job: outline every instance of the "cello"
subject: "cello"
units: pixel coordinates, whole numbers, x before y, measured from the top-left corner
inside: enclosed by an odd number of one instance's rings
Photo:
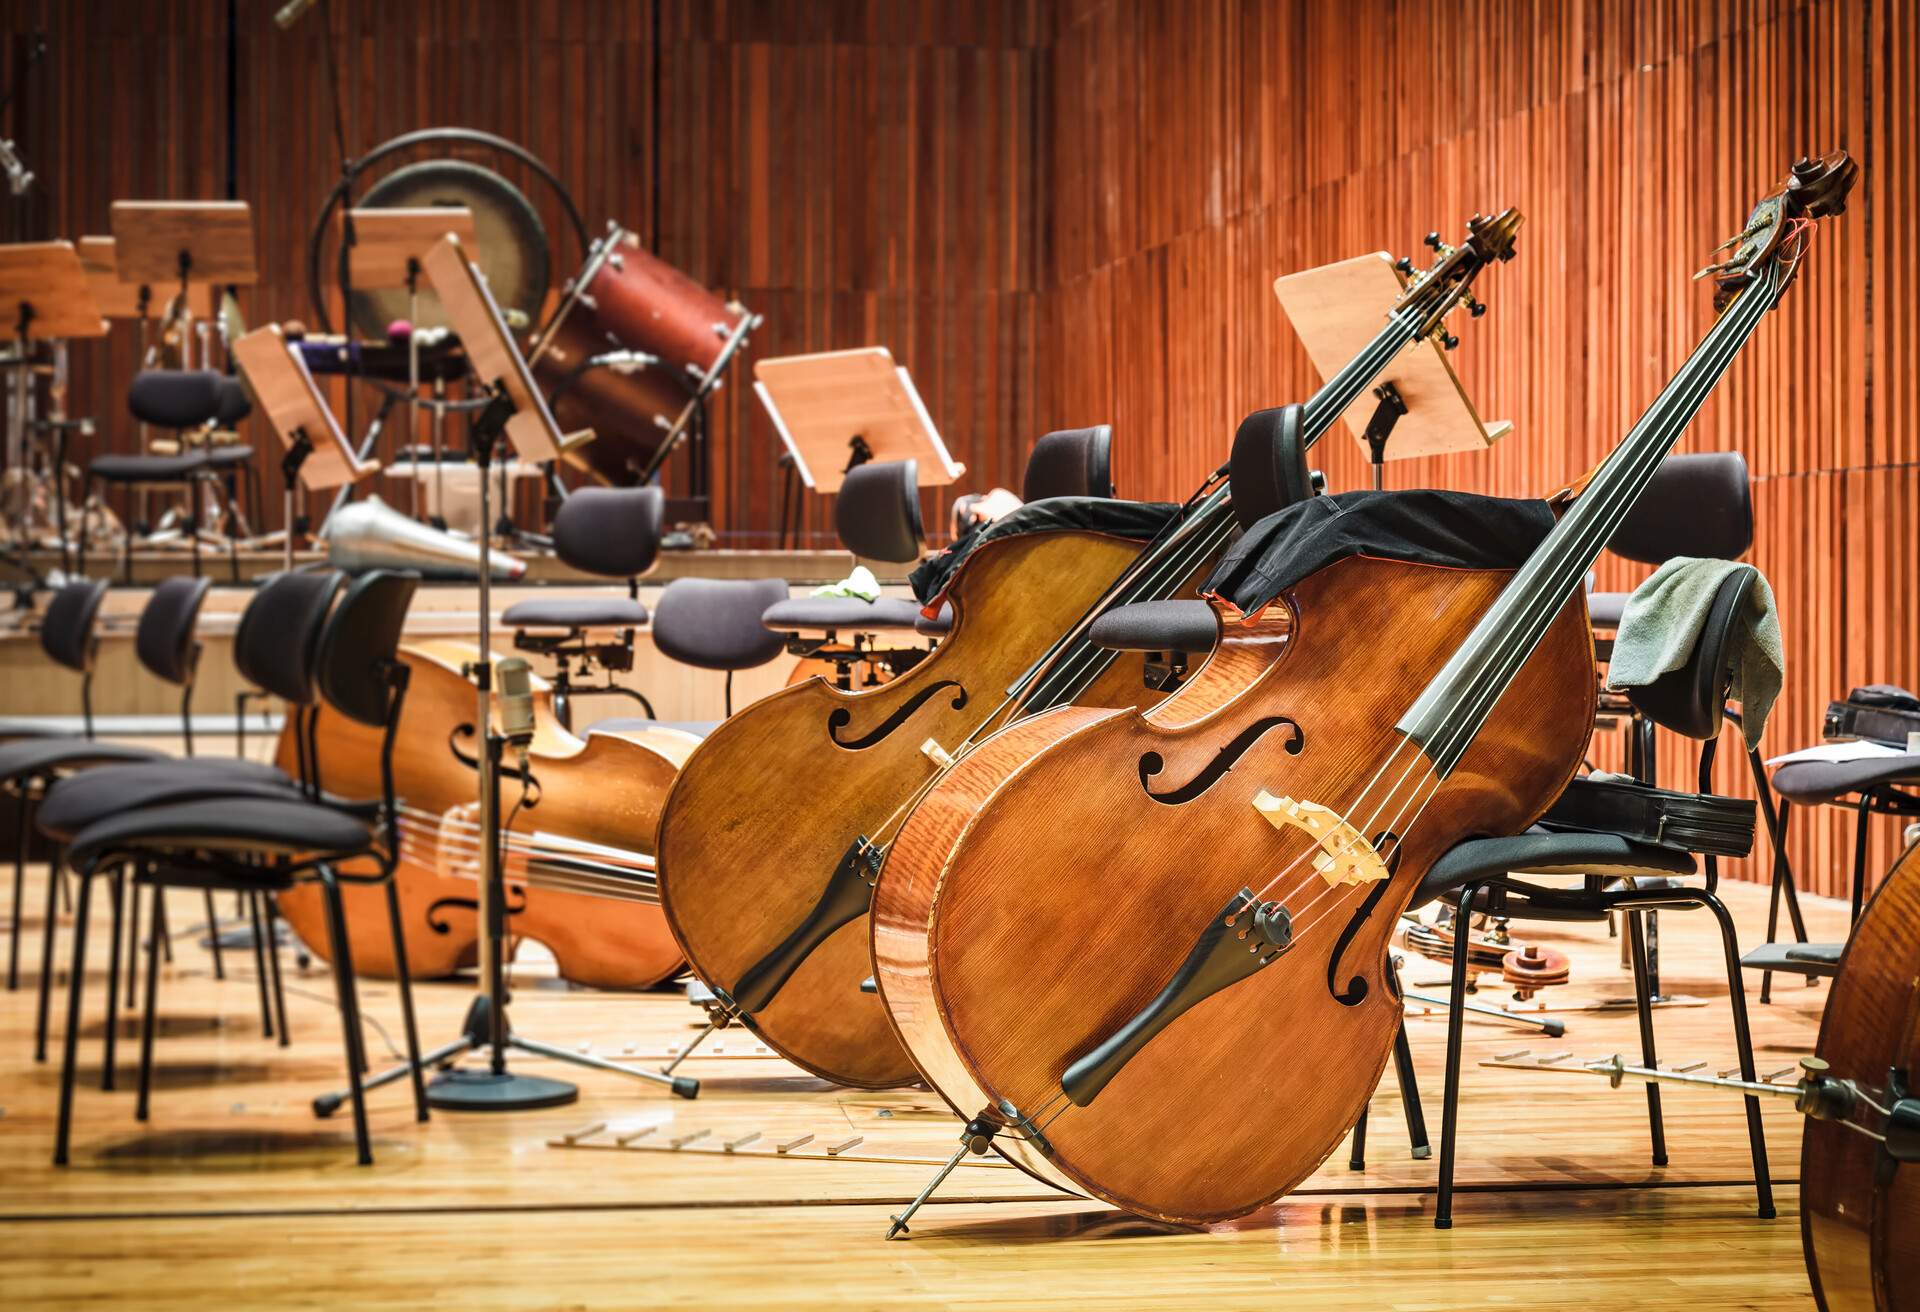
[[[714,990],[714,1026],[740,1022],[789,1060],[831,1081],[862,1088],[898,1087],[916,1076],[876,997],[861,988],[872,972],[865,919],[876,870],[914,801],[977,742],[1018,717],[1071,702],[1124,707],[1152,701],[1140,652],[1117,657],[1087,641],[1090,622],[1106,606],[1179,594],[1193,587],[1236,529],[1223,469],[1207,482],[1150,544],[1078,529],[1014,534],[983,540],[960,565],[945,593],[955,612],[951,633],[930,656],[882,687],[850,693],[813,678],[769,696],[728,719],[701,743],[674,781],[664,805],[657,850],[662,903],[694,972]],[[1310,447],[1410,342],[1444,333],[1445,316],[1471,303],[1470,286],[1486,264],[1511,258],[1520,215],[1509,210],[1492,218],[1475,215],[1459,248],[1444,247],[1432,268],[1415,274],[1375,339],[1313,397],[1299,414],[1298,451]]]
[[[576,738],[554,718],[549,685],[535,681],[535,727],[525,797],[506,826],[504,871],[511,936],[538,940],[551,950],[562,978],[597,989],[643,989],[677,974],[685,962],[661,914],[650,853],[661,797],[695,740],[683,732],[663,728]],[[425,978],[448,976],[477,959],[479,929],[478,888],[482,838],[477,824],[475,691],[463,667],[478,656],[477,647],[437,640],[400,649],[411,676],[394,747],[394,787],[400,806],[400,860],[394,876],[413,975]],[[365,797],[379,794],[377,733],[324,706],[312,713],[311,736],[319,786],[338,797]],[[387,978],[394,971],[384,897],[376,887],[345,884],[346,923],[356,969]],[[305,945],[324,958],[329,954],[324,909],[316,889],[302,886],[278,894],[279,910]],[[302,772],[290,717],[278,746],[276,761],[292,775]],[[516,791],[515,775],[502,775],[509,808]]]
[[[1229,588],[1236,605],[1212,596],[1224,638],[1193,680],[1151,711],[1062,707],[1005,728],[972,750],[921,799],[893,844],[872,902],[873,947],[880,995],[924,1078],[967,1123],[953,1164],[990,1146],[1039,1179],[1160,1220],[1200,1223],[1238,1216],[1273,1201],[1305,1179],[1345,1136],[1379,1080],[1402,1012],[1386,961],[1392,933],[1431,863],[1468,836],[1519,833],[1547,809],[1579,767],[1594,716],[1594,658],[1581,585],[1585,572],[1723,373],[1798,272],[1816,220],[1841,210],[1856,168],[1842,153],[1798,164],[1780,189],[1760,202],[1716,274],[1718,316],[1705,338],[1559,521],[1534,502],[1550,529],[1516,568],[1450,568],[1417,559],[1352,553]],[[1262,522],[1284,552],[1318,508],[1304,503]],[[1382,516],[1437,494],[1375,494]]]

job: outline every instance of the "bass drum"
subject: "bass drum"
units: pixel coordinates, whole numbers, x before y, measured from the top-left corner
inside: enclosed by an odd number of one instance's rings
[[[556,421],[563,431],[593,430],[594,439],[565,453],[563,458],[601,483],[615,487],[634,486],[690,395],[688,386],[662,364],[623,372],[610,368],[583,368],[588,359],[621,346],[598,330],[591,314],[581,309],[558,321],[543,338],[544,348],[532,365],[537,381],[547,396]]]

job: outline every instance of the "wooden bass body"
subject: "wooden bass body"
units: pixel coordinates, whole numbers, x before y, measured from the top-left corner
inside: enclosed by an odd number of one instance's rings
[[[1826,1312],[1912,1312],[1920,1307],[1920,1166],[1893,1164],[1878,1141],[1838,1123],[1809,1117],[1804,1124],[1801,1157],[1801,1213],[1804,1254],[1815,1298]],[[1817,1051],[1836,1077],[1884,1088],[1891,1070],[1902,1071],[1910,1097],[1920,1079],[1920,844],[1907,849],[1863,912],[1846,949],[1823,1016]]]
[[[1102,596],[1106,587],[1140,555],[1141,543],[1087,532],[1063,531],[1009,537],[983,545],[963,564],[948,594],[956,613],[951,633],[929,657],[880,688],[846,693],[818,677],[784,689],[738,712],[702,741],[674,780],[665,800],[657,849],[662,900],[674,932],[698,976],[727,993],[807,919],[854,841],[891,831],[919,791],[944,768],[921,747],[930,740],[952,753],[988,719],[1004,720],[1006,691]],[[878,997],[860,990],[872,970],[864,912],[814,948],[766,1006],[740,1018],[751,1030],[793,1062],[831,1081],[866,1089],[897,1086],[915,1079],[914,1067],[894,1036]],[[1116,659],[1081,695],[1081,699],[1122,706],[1145,699],[1140,655]]]
[[[534,693],[537,728],[529,759],[538,790],[515,812],[519,782],[502,776],[502,814],[513,812],[505,866],[510,933],[546,944],[565,979],[595,988],[639,990],[677,974],[685,963],[657,903],[649,860],[662,797],[695,739],[671,729],[577,739],[554,719],[549,691],[542,683]],[[420,979],[448,976],[477,959],[478,877],[476,688],[462,670],[479,649],[452,641],[402,647],[411,675],[394,745],[395,788],[403,809],[401,859],[395,875],[412,974]],[[316,732],[321,785],[331,794],[356,799],[380,797],[380,733],[322,706]],[[394,971],[384,892],[368,885],[342,885],[355,968],[362,973],[390,978]],[[323,905],[316,886],[301,886],[279,895],[279,909],[305,944],[324,959],[329,953]],[[291,729],[283,731],[276,760],[291,772],[297,771]],[[553,865],[604,867],[600,876],[546,874]],[[579,891],[597,885],[614,894]]]
[[[1144,1215],[1191,1223],[1237,1216],[1277,1198],[1310,1174],[1350,1129],[1381,1074],[1401,1012],[1385,959],[1398,916],[1432,862],[1464,837],[1519,832],[1548,807],[1577,769],[1593,719],[1594,661],[1583,598],[1570,599],[1469,749],[1418,818],[1381,819],[1373,829],[1405,834],[1389,879],[1334,887],[1302,868],[1261,896],[1285,900],[1293,917],[1294,945],[1262,970],[1203,999],[1148,1040],[1086,1107],[1063,1101],[1062,1073],[1152,1001],[1238,890],[1260,891],[1311,849],[1299,831],[1275,829],[1251,804],[1261,790],[1344,810],[1363,792],[1398,738],[1393,726],[1497,596],[1509,573],[1446,569],[1355,557],[1318,570],[1251,624],[1227,623],[1213,657],[1178,692],[1148,712],[1064,707],[1008,726],[963,758],[919,803],[893,847],[873,899],[873,948],[882,998],[921,1072],[961,1116],[1009,1126],[993,1143],[1036,1177]],[[1047,1150],[1023,1136],[1039,1129]]]

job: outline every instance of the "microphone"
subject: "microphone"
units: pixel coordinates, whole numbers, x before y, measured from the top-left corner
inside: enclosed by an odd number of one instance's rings
[[[288,30],[309,10],[317,4],[319,0],[287,0],[275,14],[273,22],[282,30]]]
[[[525,774],[528,749],[535,733],[535,718],[532,696],[530,663],[523,658],[512,657],[501,661],[496,665],[499,711],[503,736],[516,751],[523,775]]]

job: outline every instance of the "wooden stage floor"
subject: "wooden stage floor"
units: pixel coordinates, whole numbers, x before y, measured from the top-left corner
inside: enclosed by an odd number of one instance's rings
[[[1520,1048],[1595,1056],[1638,1050],[1632,1012],[1563,1011],[1569,1035],[1548,1041],[1494,1022],[1470,1024],[1455,1229],[1432,1229],[1434,1160],[1411,1160],[1392,1080],[1374,1099],[1367,1170],[1349,1171],[1344,1148],[1282,1205],[1206,1232],[1150,1224],[1054,1193],[1005,1166],[963,1166],[900,1242],[883,1242],[885,1224],[955,1143],[955,1124],[928,1092],[853,1093],[805,1076],[735,1032],[683,1068],[705,1082],[694,1103],[606,1075],[516,1054],[517,1068],[579,1079],[579,1104],[535,1113],[413,1118],[403,1084],[372,1095],[376,1165],[354,1166],[348,1117],[316,1122],[307,1103],[341,1078],[339,1035],[324,965],[287,969],[292,1047],[262,1039],[251,955],[228,954],[228,979],[216,982],[197,933],[199,899],[175,893],[176,962],[164,971],[153,1121],[132,1120],[137,1025],[123,1020],[119,1092],[99,1091],[106,944],[96,934],[71,1168],[49,1166],[57,1068],[32,1063],[33,975],[0,1001],[0,1289],[8,1307],[834,1307],[1371,1307],[1431,1309],[1508,1305],[1772,1308],[1812,1305],[1800,1255],[1796,1188],[1800,1125],[1784,1099],[1766,1108],[1780,1216],[1756,1220],[1740,1100],[1688,1089],[1665,1095],[1671,1166],[1649,1166],[1644,1096],[1577,1076],[1494,1071],[1471,1063]],[[568,990],[533,959],[517,966],[515,1020],[524,1034],[620,1060],[659,1055],[694,1032],[697,1014],[676,991],[634,996]],[[1703,913],[1662,916],[1664,987],[1706,1000],[1655,1014],[1665,1061],[1733,1065],[1718,947]],[[1826,990],[1783,979],[1771,1007],[1753,1006],[1762,1073],[1787,1068],[1811,1048]],[[1557,1009],[1632,994],[1604,926],[1579,926],[1532,936],[1572,955],[1574,983],[1549,997]],[[1445,1021],[1416,1015],[1409,1024],[1437,1155]],[[559,1136],[598,1123],[617,1133],[658,1124],[643,1144],[709,1131],[677,1152],[552,1147]],[[429,1045],[452,1038],[471,993],[464,984],[421,986],[422,1035]],[[362,981],[376,1067],[399,1049],[398,1012],[390,983]],[[813,1134],[807,1153],[860,1138],[842,1161],[725,1154],[713,1146],[758,1132],[752,1149]],[[1731,884],[1727,893],[1749,944],[1764,925],[1764,889]],[[30,869],[23,964],[38,962],[40,873]],[[1843,908],[1809,899],[1815,935],[1839,933]],[[1411,986],[1443,978],[1445,967],[1414,958],[1404,974]]]

